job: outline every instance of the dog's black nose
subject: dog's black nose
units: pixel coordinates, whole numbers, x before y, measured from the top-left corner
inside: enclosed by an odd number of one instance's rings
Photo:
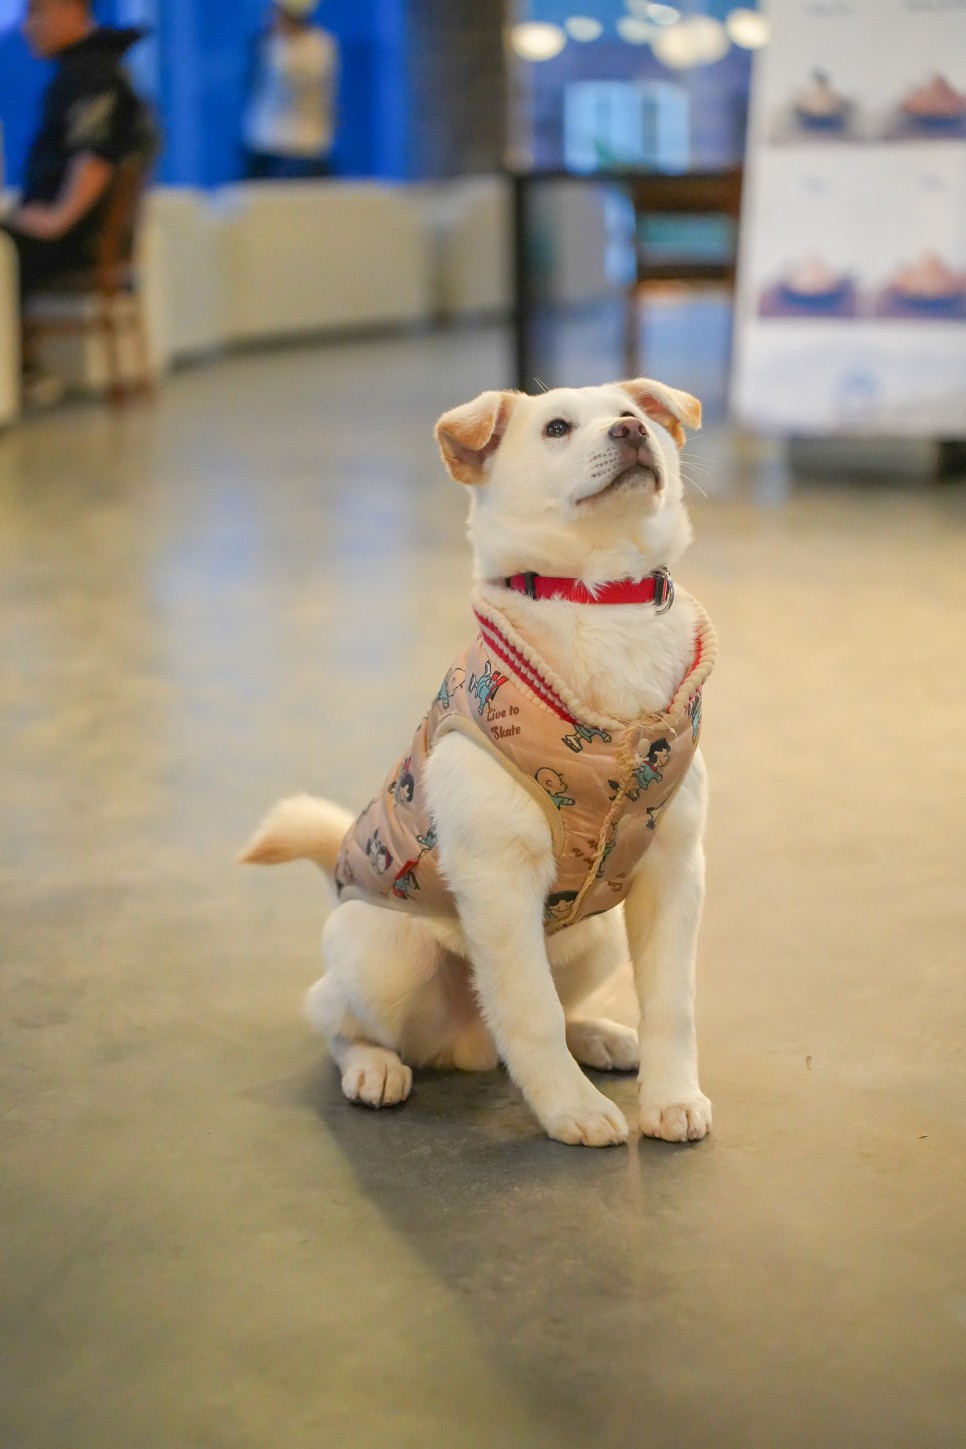
[[[627,440],[637,444],[649,436],[644,424],[638,419],[634,417],[621,417],[614,422],[609,429],[609,436],[618,440]]]

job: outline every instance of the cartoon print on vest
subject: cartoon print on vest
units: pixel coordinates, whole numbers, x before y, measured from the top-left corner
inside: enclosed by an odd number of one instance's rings
[[[689,702],[687,708],[687,713],[692,725],[692,740],[696,745],[700,731],[702,708],[702,697],[699,691]]]
[[[470,694],[476,697],[478,705],[478,714],[482,716],[486,707],[493,699],[498,691],[507,681],[507,677],[493,670],[492,660],[487,659],[482,675],[471,674],[468,690]]]
[[[337,898],[341,899],[344,890],[348,887],[355,884],[355,876],[348,858],[343,854],[338,861],[335,882]]]
[[[558,810],[566,806],[574,806],[576,802],[574,798],[566,794],[568,788],[565,779],[556,771],[547,767],[542,767],[535,772],[535,780],[547,794],[549,798]]]
[[[669,802],[668,798],[655,807],[647,807],[647,817],[646,828],[651,830],[655,829],[661,814]]]
[[[402,760],[395,782],[389,786],[389,793],[394,796],[397,802],[411,803],[415,792],[415,780],[411,768],[411,756],[407,756]]]
[[[366,847],[366,854],[373,869],[380,875],[385,874],[393,863],[393,857],[391,853],[381,840],[378,828],[368,840]]]
[[[549,893],[544,906],[544,921],[546,925],[558,920],[565,918],[579,893],[575,889]]]
[[[415,874],[421,856],[405,863],[395,877],[392,886],[392,895],[400,899],[407,900],[411,898],[413,892],[419,889],[419,884]]]
[[[596,875],[596,879],[600,880],[604,878],[607,859],[613,851],[617,842],[617,833],[616,824],[612,822],[608,828],[603,852],[598,867]]]
[[[663,737],[651,744],[645,759],[639,762],[633,773],[635,785],[627,790],[627,799],[633,802],[639,799],[641,791],[645,791],[652,782],[660,783],[663,779],[658,767],[665,767],[670,759],[671,752],[667,739]],[[608,784],[617,792],[619,788],[619,781],[609,779]]]
[[[392,894],[400,899],[407,900],[412,898],[412,894],[420,888],[416,873],[419,863],[424,855],[436,848],[438,841],[437,831],[435,823],[431,823],[424,834],[415,836],[421,848],[419,855],[405,863],[395,877],[392,887]]]
[[[436,696],[436,701],[440,703],[444,708],[448,708],[459,689],[463,688],[465,680],[465,672],[462,668],[457,666],[449,671],[443,681]]]
[[[596,727],[574,722],[574,731],[563,736],[562,740],[573,752],[578,753],[582,751],[584,743],[590,743],[596,738],[607,744],[611,743],[611,735],[605,731]]]

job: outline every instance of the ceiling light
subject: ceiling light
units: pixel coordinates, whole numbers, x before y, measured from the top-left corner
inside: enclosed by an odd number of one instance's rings
[[[565,21],[565,28],[570,37],[576,41],[583,43],[594,41],[602,34],[603,26],[599,20],[586,16],[577,15],[569,18]]]
[[[752,50],[763,47],[769,39],[769,24],[767,18],[758,11],[747,8],[737,8],[730,12],[725,21],[725,26],[727,33],[734,44],[742,48]]]
[[[627,43],[641,45],[647,44],[655,33],[654,27],[645,21],[634,17],[626,16],[617,20],[617,30],[623,40]]]
[[[654,0],[625,0],[626,7],[634,17],[660,25],[670,25],[676,23],[680,18],[680,11],[676,6],[660,3],[654,3]]]
[[[661,3],[648,3],[644,6],[646,17],[657,25],[668,26],[675,24],[682,16],[679,9],[672,5]]]
[[[510,33],[510,43],[516,54],[524,60],[536,62],[552,59],[562,51],[567,42],[567,36],[562,28],[554,24],[543,22],[523,22],[512,27]]]
[[[672,69],[684,70],[720,60],[728,51],[730,43],[724,28],[719,22],[707,16],[690,16],[674,26],[656,32],[651,42],[654,53],[663,64]]]

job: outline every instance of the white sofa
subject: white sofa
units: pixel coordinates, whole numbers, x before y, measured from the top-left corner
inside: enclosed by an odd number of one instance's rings
[[[8,237],[0,231],[0,427],[15,421],[20,409],[20,339],[16,250]]]
[[[433,298],[436,315],[444,320],[484,318],[507,315],[512,304],[511,196],[508,183],[499,176],[484,176],[414,188],[414,196],[420,206],[431,241],[434,279]]]
[[[446,320],[507,316],[512,306],[512,199],[510,183],[502,176],[480,176],[414,190],[431,234],[434,264],[434,301],[437,314]],[[606,187],[592,182],[547,181],[532,185],[529,192],[532,257],[542,294],[551,302],[566,307],[605,297],[614,290],[615,283],[608,273],[609,218]]]
[[[235,344],[312,333],[425,321],[432,311],[430,250],[423,216],[403,187],[369,183],[288,183],[250,183],[222,190],[214,200],[222,227],[223,300],[222,332],[226,342]]]
[[[155,187],[147,198],[141,242],[143,290],[154,355],[161,371],[172,362],[213,352],[224,344],[224,296],[223,227],[220,217],[205,193],[188,187]]]

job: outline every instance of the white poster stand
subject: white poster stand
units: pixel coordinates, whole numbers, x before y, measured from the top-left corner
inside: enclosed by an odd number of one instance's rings
[[[770,7],[771,43],[756,56],[740,253],[731,405],[736,420],[758,430],[787,434],[966,437],[966,0],[775,0]]]

